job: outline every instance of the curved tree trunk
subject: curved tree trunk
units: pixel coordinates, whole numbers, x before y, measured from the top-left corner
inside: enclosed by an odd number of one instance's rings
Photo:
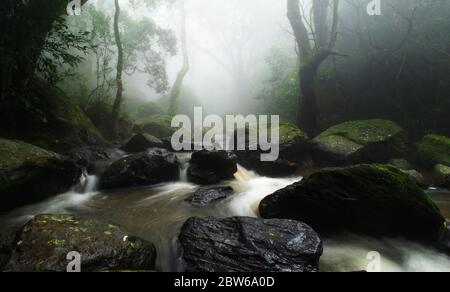
[[[184,0],[179,1],[180,8],[181,22],[181,45],[183,60],[183,64],[181,70],[178,72],[176,80],[171,90],[170,98],[170,102],[168,114],[173,116],[177,114],[178,110],[178,103],[182,85],[185,77],[190,69],[188,50],[187,46],[186,27],[186,14],[184,4]]]
[[[112,108],[113,138],[117,138],[118,134],[120,114],[120,110],[123,100],[123,81],[122,79],[124,62],[123,61],[123,48],[121,40],[120,32],[119,27],[120,9],[119,0],[115,0],[114,30],[115,40],[117,48],[118,54],[117,69],[116,78],[117,88],[116,97]]]

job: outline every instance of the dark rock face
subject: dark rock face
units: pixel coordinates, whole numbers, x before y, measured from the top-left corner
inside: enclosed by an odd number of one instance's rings
[[[308,159],[309,157],[308,140],[308,136],[295,126],[289,123],[280,123],[277,129],[279,133],[279,158],[274,161],[261,161],[261,156],[262,152],[259,146],[259,141],[250,139],[248,133],[251,128],[259,132],[259,128],[255,126],[250,126],[245,129],[246,137],[245,144],[238,143],[237,136],[237,129],[235,132],[235,146],[237,147],[246,148],[243,150],[235,151],[239,164],[262,175],[274,177],[281,177],[291,175],[300,170],[312,167],[312,161]],[[259,150],[253,151],[249,150],[251,146],[255,146],[256,144]],[[270,135],[272,128],[268,128],[268,135]]]
[[[359,120],[357,121],[351,121],[334,126],[328,129],[311,141],[311,146],[315,155],[315,161],[320,165],[328,166],[333,165],[349,165],[359,163],[384,163],[394,157],[402,157],[405,153],[406,132],[396,124],[391,121],[385,120]]]
[[[93,168],[95,162],[100,161],[120,158],[120,153],[117,149],[111,148],[107,148],[97,147],[87,146],[89,147],[84,147],[77,149],[71,151],[68,156],[70,160],[74,161],[77,165],[88,168]]]
[[[100,188],[105,189],[122,188],[127,187],[149,185],[179,180],[180,175],[179,162],[175,155],[163,149],[154,148],[138,154],[128,156],[117,161],[110,166],[102,176],[100,180]]]
[[[450,225],[448,225],[443,228],[442,229],[439,238],[437,242],[437,246],[436,247],[441,251],[447,254],[448,255],[450,255]]]
[[[210,188],[201,188],[196,191],[192,196],[185,200],[195,206],[206,206],[214,202],[227,198],[228,195],[234,191],[231,187],[212,187]]]
[[[150,148],[165,148],[165,146],[164,142],[157,138],[151,135],[147,134],[137,134],[132,137],[125,145],[121,147],[121,151],[122,150],[129,153],[137,153],[145,151]]]
[[[209,217],[207,218],[191,218],[186,221],[182,228],[179,238],[183,251],[183,257],[187,271],[194,272],[311,272],[318,271],[318,263],[323,251],[322,242],[316,232],[304,223],[290,220],[265,220],[253,218],[239,217],[220,219]]]
[[[187,173],[188,174],[188,178],[191,182],[203,185],[216,184],[223,180],[232,179],[237,171],[237,165],[235,160],[235,156],[225,151],[211,151],[204,150],[193,153]]]
[[[261,153],[256,151],[237,151],[236,154],[237,155],[239,164],[246,168],[254,171],[261,175],[272,177],[281,177],[288,176],[293,174],[300,169],[299,164],[288,160],[279,158],[275,161],[261,161]]]
[[[153,270],[155,266],[156,253],[155,248],[152,244],[136,237],[129,236],[118,227],[87,219],[77,218],[66,215],[38,215],[23,227],[18,233],[14,243],[12,255],[5,267],[4,271],[25,272],[65,272],[70,261],[66,259],[68,252],[77,251],[81,256],[81,271],[128,270]]]
[[[449,188],[450,188],[450,167],[443,165],[436,165],[434,171],[435,179],[435,183],[438,187]]]
[[[398,169],[391,166],[379,165],[359,165],[345,168],[324,169],[313,174],[301,182],[294,184],[276,192],[262,200],[259,207],[260,213],[263,218],[285,218],[303,221],[311,226],[321,234],[347,231],[379,236],[400,237],[429,242],[435,240],[445,221],[439,210],[429,197],[418,186],[409,176]]]
[[[55,153],[40,148],[20,141],[0,139],[0,196],[2,199],[0,206],[0,212],[5,211],[41,200],[51,196],[66,192],[77,183],[82,173],[81,169],[68,159]]]

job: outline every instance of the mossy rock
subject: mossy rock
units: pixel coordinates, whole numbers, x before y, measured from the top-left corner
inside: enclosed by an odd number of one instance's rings
[[[152,243],[129,235],[116,226],[99,221],[86,218],[79,218],[67,215],[43,214],[37,216],[31,220],[18,232],[12,247],[12,254],[4,269],[5,271],[22,272],[66,272],[68,263],[67,254],[74,251],[81,255],[81,271],[128,270],[153,270],[155,266],[156,250]]]
[[[135,153],[142,152],[150,148],[164,148],[165,145],[164,142],[154,136],[153,136],[149,134],[136,134],[124,145],[120,148],[122,150],[129,153]]]
[[[76,183],[81,175],[81,170],[71,161],[60,155],[26,143],[19,141],[0,138],[0,194],[2,201],[0,211],[6,211],[12,208],[37,201],[66,191]]]
[[[434,171],[435,179],[435,183],[438,187],[449,188],[450,188],[450,167],[449,167],[445,165],[439,164],[440,165],[436,165]]]
[[[0,131],[5,137],[25,141],[34,145],[60,153],[66,154],[72,149],[90,145],[105,145],[106,143],[99,131],[76,103],[57,87],[52,86],[45,81],[38,79],[33,79],[30,85],[30,95],[28,99],[30,103],[28,107],[16,105],[14,109],[16,121],[8,122],[5,128]]]
[[[345,165],[359,163],[383,163],[394,157],[404,155],[406,147],[406,133],[403,129],[393,122],[388,120],[375,119],[373,120],[359,120],[346,122],[332,127],[322,133],[312,141],[312,143],[317,161],[322,164],[341,165]]]
[[[141,119],[136,122],[135,129],[134,131],[137,133],[146,133],[154,136],[160,139],[170,137],[176,130],[176,128],[172,128],[171,125],[172,117],[165,115],[154,115],[154,116],[146,118]]]
[[[326,234],[344,232],[351,232],[367,234],[374,236],[403,237],[416,240],[430,242],[436,239],[445,221],[438,208],[417,184],[405,173],[394,167],[387,165],[369,164],[371,165],[359,165],[341,168],[331,168],[320,170],[302,181],[282,189],[267,197],[261,203],[259,208],[262,218],[282,218],[298,220],[308,224],[321,234]]]
[[[450,166],[450,138],[448,137],[436,135],[427,135],[420,141],[416,145],[416,155],[419,163],[429,168],[433,168],[436,164],[440,164]]]
[[[309,142],[307,134],[291,123],[280,122],[278,129],[279,135],[279,158],[275,161],[261,161],[261,155],[262,151],[259,147],[257,152],[249,150],[249,145],[258,145],[258,141],[251,141],[247,138],[245,142],[246,151],[236,151],[239,163],[247,168],[255,171],[262,175],[265,175],[274,177],[291,175],[298,171],[305,163],[309,159],[308,142]],[[272,128],[267,126],[267,133],[270,142]],[[256,126],[247,127],[247,131],[251,128],[256,128]],[[256,131],[259,137],[259,128]]]

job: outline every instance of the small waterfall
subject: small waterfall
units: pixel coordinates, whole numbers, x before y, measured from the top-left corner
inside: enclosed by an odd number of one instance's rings
[[[93,193],[97,191],[98,180],[99,180],[97,176],[95,175],[89,175],[86,170],[84,170],[82,175],[79,180],[79,183],[75,186],[74,187],[71,192],[81,194],[86,194]]]
[[[190,153],[176,153],[176,155],[180,163],[180,181],[183,182],[188,182],[187,175],[187,170],[189,166],[189,163],[191,159],[192,153],[188,152]]]

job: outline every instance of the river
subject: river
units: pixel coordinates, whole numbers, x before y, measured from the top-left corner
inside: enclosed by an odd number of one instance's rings
[[[213,216],[217,217],[240,216],[257,216],[257,208],[261,199],[275,191],[302,179],[302,177],[293,177],[276,179],[259,176],[252,172],[240,167],[233,180],[222,184],[232,186],[235,191],[233,195],[224,200],[206,207],[194,207],[184,200],[199,187],[186,181],[186,163],[189,159],[188,154],[180,154],[179,159],[183,162],[182,177],[181,181],[154,186],[124,189],[101,193],[96,190],[97,176],[86,176],[82,187],[78,187],[71,191],[40,203],[18,209],[0,218],[0,232],[7,232],[22,225],[35,215],[42,213],[67,213],[75,215],[94,217],[121,226],[131,234],[139,236],[154,243],[158,252],[157,269],[161,271],[183,271],[179,247],[177,241],[179,230],[186,219],[193,216]],[[348,234],[337,237],[324,239],[324,254],[320,261],[321,271],[354,271],[367,270],[372,252],[377,252],[380,256],[380,271],[450,271],[450,258],[431,249],[407,241],[391,239],[376,239]],[[445,190],[430,190],[429,194],[441,208],[446,218],[450,218],[450,192]]]

